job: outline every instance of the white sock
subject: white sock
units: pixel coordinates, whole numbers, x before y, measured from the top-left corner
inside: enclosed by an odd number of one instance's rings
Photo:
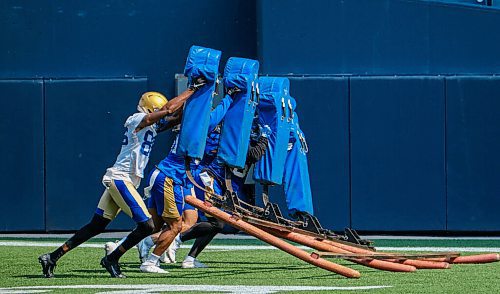
[[[187,255],[184,261],[192,262],[196,259],[193,257],[188,255],[188,257]]]
[[[149,248],[153,247],[155,245],[151,237],[152,236],[147,236],[149,237],[144,238],[144,240],[143,240],[145,245]]]
[[[154,264],[156,265],[158,263],[160,256],[156,255],[153,253],[151,253],[148,258],[147,260],[148,264],[149,262]]]
[[[183,243],[180,237],[180,234],[178,234],[175,238],[175,240],[179,245]]]

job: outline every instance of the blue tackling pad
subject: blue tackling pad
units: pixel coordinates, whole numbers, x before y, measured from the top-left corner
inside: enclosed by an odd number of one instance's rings
[[[221,56],[221,51],[197,46],[192,46],[188,55],[184,73],[188,78],[190,84],[194,78],[202,75],[206,78],[208,83],[193,94],[187,101],[185,105],[182,119],[178,145],[177,154],[183,156],[187,156],[198,159],[202,159],[204,152],[210,119],[210,113],[212,105],[213,93],[214,93],[218,76],[218,69]]]
[[[313,215],[313,207],[307,159],[307,155],[308,149],[304,134],[299,126],[298,117],[294,111],[296,103],[292,97],[289,97],[290,101],[289,108],[293,111],[292,114],[291,128],[289,134],[289,142],[293,144],[291,148],[287,153],[283,177],[283,185],[288,209],[291,213],[295,210],[299,211],[303,211]]]
[[[272,132],[268,138],[268,147],[262,158],[255,164],[253,176],[254,180],[263,184],[272,184],[281,185],[283,177],[285,162],[287,155],[287,148],[292,120],[290,115],[294,112],[289,109],[290,102],[288,93],[289,93],[290,82],[287,78],[267,77],[260,77],[259,82],[260,95],[259,103],[257,107],[258,113],[258,121],[261,126],[268,125]]]
[[[223,82],[226,89],[236,87],[242,90],[233,96],[233,101],[226,114],[222,128],[218,152],[218,156],[228,167],[244,168],[249,145],[251,128],[257,103],[257,88],[258,90],[257,78],[259,67],[258,61],[249,59],[232,57],[227,61],[224,73]]]

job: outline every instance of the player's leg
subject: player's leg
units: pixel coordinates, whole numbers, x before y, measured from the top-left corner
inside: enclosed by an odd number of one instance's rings
[[[168,177],[162,177],[163,187],[163,197],[160,199],[156,199],[155,204],[157,213],[162,217],[167,226],[163,228],[156,242],[156,246],[145,262],[142,263],[140,268],[142,272],[163,273],[168,273],[157,266],[160,257],[170,245],[177,234],[181,231],[182,223],[182,219],[181,214],[183,206],[183,201],[182,186],[173,183],[173,180]]]
[[[217,219],[207,216],[207,221],[199,222],[185,232],[180,235],[177,242],[181,243],[189,240],[196,239],[189,253],[184,260],[182,264],[182,268],[205,267],[205,265],[195,259],[198,255],[208,244],[215,236],[215,235],[221,231],[224,226],[224,223],[217,220]],[[202,173],[200,176],[204,177],[203,183],[204,183],[206,189],[220,195],[224,192],[223,184],[219,181],[215,180],[213,176],[207,173]],[[210,197],[210,195],[204,194],[202,199]]]
[[[175,238],[166,251],[162,256],[160,260],[166,263],[176,263],[176,253],[182,243],[180,239],[180,235],[188,230],[195,225],[198,219],[198,212],[196,208],[187,203],[184,203],[183,211],[182,216],[182,227],[181,231]],[[184,197],[188,195],[195,195],[195,191],[194,187],[190,188],[183,188],[184,193]]]
[[[153,235],[148,236],[140,241],[137,245],[140,260],[142,264],[146,260],[150,253],[151,248],[154,246],[160,234],[161,229],[164,224],[161,214],[163,210],[163,194],[164,186],[165,174],[158,169],[154,169],[150,174],[147,181],[150,185],[144,189],[145,195],[149,197],[146,201],[146,205],[149,211],[152,216],[155,226],[155,231]],[[159,210],[157,210],[157,201],[159,206]]]
[[[151,215],[148,211],[144,202],[135,188],[130,182],[119,180],[112,180],[109,190],[112,197],[116,204],[137,223],[136,227],[126,238],[121,245],[116,248],[112,253],[104,257],[101,261],[101,265],[107,269],[113,277],[122,277],[118,262],[121,256],[127,251],[138,243],[139,241],[153,233],[154,229],[154,222]]]
[[[100,199],[97,209],[90,222],[81,228],[69,239],[62,245],[52,252],[42,255],[38,259],[42,266],[42,270],[45,277],[49,278],[53,276],[54,269],[58,260],[65,254],[91,238],[103,232],[107,226],[116,216],[119,213],[120,209],[112,199],[108,189],[106,189]]]
[[[182,263],[182,268],[204,268],[208,266],[200,262],[196,259],[198,256],[204,249],[213,239],[217,234],[221,232],[224,227],[224,223],[216,218],[211,217],[207,217],[207,222],[198,223],[205,228],[198,228],[202,234],[196,238],[196,239],[188,254]]]

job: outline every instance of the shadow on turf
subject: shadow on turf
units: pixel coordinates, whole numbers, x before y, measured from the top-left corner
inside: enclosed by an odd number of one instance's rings
[[[73,274],[68,273],[64,274],[55,274],[55,277],[48,279],[43,277],[42,274],[34,275],[22,275],[12,276],[15,278],[39,279],[51,280],[51,279],[72,278],[86,278],[84,279],[92,278],[102,278],[101,274],[104,274],[104,272],[90,271],[90,270],[87,272],[91,272],[95,275]],[[110,277],[109,276],[106,272],[106,277]],[[76,271],[79,272],[81,271]]]

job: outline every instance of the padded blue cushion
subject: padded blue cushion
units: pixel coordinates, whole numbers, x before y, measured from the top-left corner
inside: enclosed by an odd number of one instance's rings
[[[249,59],[231,57],[228,61],[225,68],[223,81],[226,88],[237,86],[242,91],[234,95],[233,102],[227,112],[225,118],[221,133],[218,156],[225,164],[231,167],[244,168],[248,149],[251,128],[257,103],[256,93],[257,85],[257,78],[259,67],[258,61]]]
[[[280,185],[282,182],[284,167],[290,130],[289,99],[288,93],[290,84],[288,78],[264,77],[259,78],[260,98],[258,106],[258,121],[261,126],[268,125],[272,132],[269,137],[268,147],[264,155],[255,165],[253,177],[257,181],[266,184],[275,184]]]
[[[197,46],[192,46],[188,56],[185,68],[185,73],[189,81],[198,76],[202,75],[206,77],[209,82],[204,86],[193,94],[186,103],[183,114],[181,128],[178,145],[177,154],[194,158],[199,159],[203,157],[209,125],[213,94],[215,90],[219,64],[221,55],[220,51],[208,48]]]

